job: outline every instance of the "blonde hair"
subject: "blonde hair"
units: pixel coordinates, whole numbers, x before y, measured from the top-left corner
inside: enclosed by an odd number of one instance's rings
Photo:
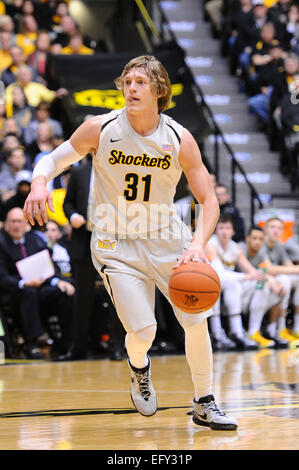
[[[123,90],[124,79],[127,74],[134,68],[143,68],[146,73],[150,79],[153,87],[156,93],[161,96],[158,99],[158,109],[159,113],[165,110],[168,106],[170,102],[172,93],[171,84],[168,74],[162,63],[153,56],[148,55],[144,55],[135,58],[130,61],[124,68],[122,74],[114,81],[116,86],[118,90]]]
[[[279,221],[282,225],[283,227],[284,225],[284,221],[280,218],[277,216],[272,216],[274,217],[270,217],[269,220],[268,218],[265,224],[266,228],[272,221]]]

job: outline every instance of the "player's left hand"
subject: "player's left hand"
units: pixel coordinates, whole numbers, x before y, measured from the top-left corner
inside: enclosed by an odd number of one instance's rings
[[[176,264],[173,268],[174,269],[181,265],[181,264],[185,264],[191,261],[200,261],[205,263],[210,264],[209,260],[202,245],[194,244],[196,243],[191,243],[188,249],[181,255]]]

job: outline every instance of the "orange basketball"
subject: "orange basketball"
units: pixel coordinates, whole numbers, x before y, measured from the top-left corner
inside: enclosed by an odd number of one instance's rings
[[[181,265],[173,271],[169,281],[169,292],[170,298],[174,305],[181,310],[187,313],[195,314],[204,312],[212,308],[218,299],[221,291],[221,282],[215,270],[209,265],[205,263],[192,261]]]

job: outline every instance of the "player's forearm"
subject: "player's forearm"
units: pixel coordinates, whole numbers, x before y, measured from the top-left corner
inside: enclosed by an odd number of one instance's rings
[[[195,232],[194,233],[192,241],[201,246],[205,247],[210,238],[214,232],[220,213],[218,201],[212,197],[211,200],[203,202],[200,206],[199,215]]]
[[[51,181],[54,178],[63,172],[65,168],[82,159],[84,155],[79,155],[76,151],[72,145],[69,140],[59,146],[53,151],[39,160],[34,169],[33,174],[33,178],[34,180],[38,177],[42,176],[45,177],[47,182]]]

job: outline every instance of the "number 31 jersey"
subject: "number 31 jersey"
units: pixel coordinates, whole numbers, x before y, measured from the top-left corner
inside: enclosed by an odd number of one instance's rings
[[[160,113],[160,122],[155,132],[148,136],[143,136],[137,133],[130,124],[126,116],[125,108],[103,115],[100,139],[98,149],[93,161],[94,184],[92,185],[90,197],[91,204],[90,217],[92,223],[97,231],[111,237],[145,237],[168,226],[172,218],[176,216],[176,211],[173,201],[177,185],[182,173],[178,158],[183,127],[167,115]]]

